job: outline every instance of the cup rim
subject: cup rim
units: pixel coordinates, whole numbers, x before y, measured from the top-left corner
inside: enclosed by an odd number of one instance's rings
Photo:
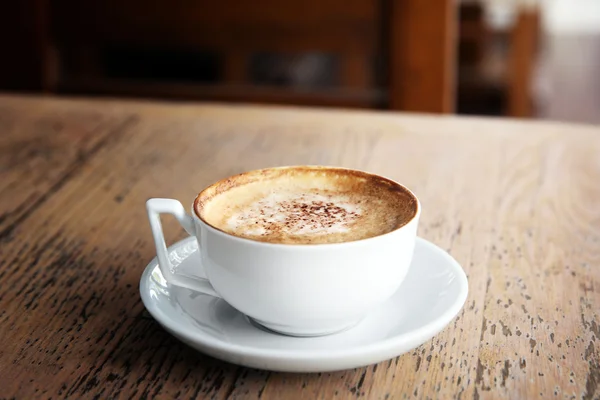
[[[265,246],[272,246],[294,248],[327,248],[345,246],[371,241],[392,234],[409,226],[419,219],[421,211],[421,205],[417,196],[407,187],[389,178],[373,173],[362,170],[333,166],[309,165],[294,165],[290,166],[284,166],[256,169],[244,172],[219,180],[208,186],[198,193],[192,204],[192,213],[195,219],[199,220],[208,228],[216,233],[225,235],[229,238],[247,243]],[[241,176],[260,173],[264,171],[291,169],[301,169],[299,168],[317,170],[322,169],[344,171],[348,171],[370,176],[387,182],[400,188],[415,200],[416,209],[412,217],[402,225],[386,233],[366,238],[343,242],[329,243],[275,243],[262,241],[234,235],[223,230],[211,224],[201,217],[197,211],[198,203],[202,195],[207,191],[228,180],[234,179]]]

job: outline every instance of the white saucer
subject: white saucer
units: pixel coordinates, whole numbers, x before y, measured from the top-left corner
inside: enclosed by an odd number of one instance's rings
[[[246,317],[231,307],[223,300],[181,288],[167,285],[159,270],[156,258],[152,260],[143,273],[140,284],[141,297],[148,311],[169,332],[188,345],[218,359],[249,367],[278,371],[299,372],[319,372],[348,369],[376,363],[398,356],[422,344],[439,332],[457,315],[467,298],[468,286],[466,275],[458,263],[446,252],[428,241],[418,238],[412,263],[405,281],[393,297],[353,328],[343,332],[323,337],[304,338],[290,337],[269,332],[250,323]],[[170,257],[176,269],[188,274],[203,276],[196,238],[190,237],[175,244],[169,248]]]

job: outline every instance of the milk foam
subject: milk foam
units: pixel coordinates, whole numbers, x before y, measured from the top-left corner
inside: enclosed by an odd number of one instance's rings
[[[233,213],[226,221],[227,230],[255,237],[269,235],[275,233],[294,236],[301,235],[319,235],[336,234],[348,232],[352,224],[362,216],[362,210],[356,202],[350,202],[349,198],[339,193],[330,194],[325,192],[313,191],[301,193],[294,191],[273,191]]]
[[[312,244],[341,243],[365,239],[388,233],[402,226],[411,220],[418,210],[418,204],[412,194],[383,178],[355,171],[323,167],[292,167],[258,170],[238,175],[214,184],[200,193],[194,204],[196,214],[209,225],[231,235],[268,243],[291,244]]]

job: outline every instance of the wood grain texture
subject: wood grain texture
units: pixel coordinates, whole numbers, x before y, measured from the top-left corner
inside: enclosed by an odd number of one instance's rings
[[[0,250],[0,397],[23,399],[38,398],[245,398],[494,399],[540,398],[591,399],[600,397],[600,156],[600,127],[401,114],[280,108],[0,97],[0,203],[2,219]],[[463,311],[443,332],[413,351],[389,361],[359,369],[321,374],[288,374],[259,371],[227,364],[195,352],[170,336],[144,311],[137,288],[141,272],[155,254],[143,204],[148,197],[167,196],[191,202],[195,194],[210,182],[252,168],[303,163],[337,165],[370,170],[407,184],[421,197],[423,208],[420,235],[447,249],[464,267],[469,277],[470,293]],[[185,236],[174,220],[164,219],[167,237],[175,240]]]

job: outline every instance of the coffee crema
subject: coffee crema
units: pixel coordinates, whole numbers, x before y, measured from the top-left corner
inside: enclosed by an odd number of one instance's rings
[[[349,242],[377,236],[396,230],[410,221],[417,214],[418,206],[416,198],[404,187],[385,178],[359,171],[328,167],[283,167],[247,172],[216,183],[200,193],[194,203],[195,213],[210,226],[235,236],[264,242],[287,244],[317,244]]]

